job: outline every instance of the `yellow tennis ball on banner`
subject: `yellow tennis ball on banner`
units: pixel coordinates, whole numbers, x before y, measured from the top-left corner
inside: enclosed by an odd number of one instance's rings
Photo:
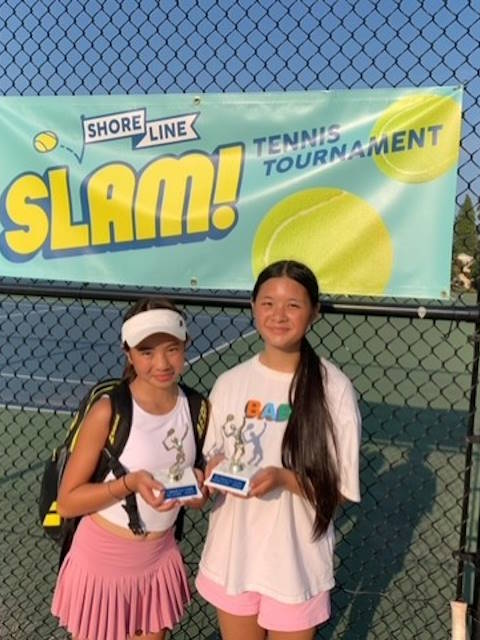
[[[378,168],[391,179],[407,183],[422,183],[436,179],[454,166],[458,159],[461,118],[461,106],[452,97],[433,95],[417,95],[402,98],[389,107],[378,119],[371,134],[378,148],[383,137],[388,140],[388,152],[374,155],[374,160]]]
[[[378,295],[384,292],[390,278],[393,262],[393,246],[389,231],[378,212],[365,200],[349,192],[334,188],[315,188],[298,192],[277,203],[266,215],[258,226],[252,247],[252,266],[255,278],[263,268],[274,262],[283,259],[295,259],[308,265],[317,277],[322,292],[338,294]]]
[[[46,153],[52,151],[57,146],[58,142],[58,138],[56,134],[52,131],[44,131],[37,134],[34,138],[33,143],[34,147],[38,152],[42,153]]]

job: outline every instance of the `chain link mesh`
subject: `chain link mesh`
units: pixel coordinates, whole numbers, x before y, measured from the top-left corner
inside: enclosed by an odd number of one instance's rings
[[[269,0],[130,1],[4,0],[0,5],[0,95],[36,95],[332,89],[443,84],[464,84],[464,114],[457,188],[458,219],[454,257],[466,248],[476,254],[478,242],[476,230],[480,191],[478,46],[480,42],[480,9],[471,1]],[[477,303],[474,288],[477,271],[454,262],[455,296],[449,319],[399,317],[402,313],[381,314],[326,311],[310,336],[319,353],[335,361],[352,379],[360,397],[364,428],[362,451],[362,504],[345,507],[337,520],[337,586],[333,594],[334,619],[318,631],[318,638],[355,640],[428,639],[447,637],[450,624],[449,601],[461,595],[472,601],[474,573],[471,563],[455,560],[453,551],[476,551],[478,506],[474,489],[479,468],[476,450],[465,443],[467,434],[473,432],[478,360],[477,325],[455,313]],[[67,638],[48,615],[58,551],[43,535],[36,518],[36,503],[43,460],[62,438],[72,412],[89,385],[104,377],[119,375],[123,367],[118,337],[126,297],[104,301],[72,296],[52,298],[19,281],[15,293],[1,297],[0,368],[1,555],[0,594],[0,638],[22,640],[35,636],[45,640]],[[193,340],[186,381],[207,392],[218,374],[260,349],[246,305],[208,305],[201,300],[186,308]],[[196,597],[175,638],[213,638],[217,634],[213,610]],[[208,514],[191,512],[188,518],[183,548],[191,574],[195,573]],[[470,212],[470,224],[460,224],[461,211]]]

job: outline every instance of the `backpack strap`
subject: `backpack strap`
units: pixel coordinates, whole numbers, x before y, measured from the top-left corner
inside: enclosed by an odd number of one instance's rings
[[[202,450],[205,437],[208,419],[209,407],[207,399],[198,392],[185,384],[181,383],[179,385],[185,394],[188,403],[193,429],[196,448],[196,454],[194,466],[204,471],[205,465],[205,460]],[[185,512],[185,508],[181,507],[175,523],[175,530],[174,534],[177,541],[182,539],[184,524]]]
[[[71,453],[76,443],[81,425],[86,415],[94,404],[104,395],[110,396],[114,390],[119,384],[120,379],[109,379],[97,383],[91,388],[87,394],[81,401],[68,430],[64,443],[68,448],[69,453]]]
[[[130,493],[125,498],[122,507],[126,512],[128,516],[128,528],[136,535],[145,535],[146,533],[145,529],[140,520],[137,502],[135,493]],[[107,457],[109,462],[109,466],[114,475],[117,479],[127,474],[127,470],[115,456],[111,454],[109,444],[104,449],[104,453]]]
[[[103,454],[95,475],[95,481],[102,481],[110,470],[117,479],[125,475],[127,471],[119,459],[128,439],[131,428],[133,412],[133,405],[128,379],[115,380],[111,386],[103,388],[103,395],[109,395],[112,407],[112,413],[108,440],[103,450]],[[136,495],[133,493],[126,496],[122,505],[128,516],[128,528],[136,535],[145,535],[145,530],[141,522],[139,515]]]
[[[205,461],[202,450],[207,428],[209,408],[207,399],[196,390],[181,383],[180,386],[186,396],[188,404],[193,427],[196,448],[195,467],[204,470],[205,466]]]

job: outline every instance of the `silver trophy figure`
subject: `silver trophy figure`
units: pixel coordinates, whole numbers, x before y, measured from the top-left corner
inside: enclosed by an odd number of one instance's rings
[[[205,482],[206,485],[223,491],[227,491],[244,496],[248,495],[250,488],[250,479],[259,468],[247,465],[243,461],[246,451],[246,441],[244,437],[244,433],[246,426],[247,417],[245,416],[239,426],[233,423],[235,418],[232,414],[228,414],[224,423],[221,428],[226,441],[232,439],[233,445],[233,451],[231,455],[222,461],[214,468]]]
[[[233,423],[229,425],[229,432],[226,427],[227,423],[233,421],[234,417],[228,414],[226,423],[222,427],[223,432],[227,438],[233,437],[234,448],[232,456],[230,459],[230,468],[235,474],[245,469],[242,460],[245,454],[245,441],[243,436],[243,432],[246,424],[246,417],[244,417],[242,424],[237,427]]]
[[[173,428],[169,429],[165,438],[162,442],[164,447],[167,451],[176,450],[176,461],[169,467],[168,474],[171,481],[177,482],[181,480],[183,476],[184,470],[183,468],[186,460],[186,457],[183,445],[188,432],[188,425],[186,425],[184,433],[181,439],[178,438]]]
[[[175,462],[166,470],[162,470],[154,475],[164,486],[164,494],[165,500],[179,500],[179,501],[202,497],[194,471],[190,466],[185,466],[186,460],[186,456],[184,448],[184,443],[187,437],[189,426],[187,423],[183,434],[180,438],[176,433],[174,428],[169,429],[162,443],[166,451],[175,451]]]

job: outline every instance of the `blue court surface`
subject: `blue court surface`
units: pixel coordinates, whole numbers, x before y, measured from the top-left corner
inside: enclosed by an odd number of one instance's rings
[[[0,322],[2,327],[0,351],[0,392],[1,406],[26,410],[74,411],[87,388],[102,379],[121,375],[124,361],[120,340],[122,318],[125,308],[113,305],[100,306],[96,304],[84,306],[79,304],[31,305],[27,302],[16,303],[7,299],[0,306]],[[239,338],[250,337],[254,332],[249,314],[237,311],[231,314],[218,313],[213,317],[205,312],[196,313],[193,321],[187,316],[191,342],[187,351],[186,375],[189,367],[213,354],[223,353]]]

